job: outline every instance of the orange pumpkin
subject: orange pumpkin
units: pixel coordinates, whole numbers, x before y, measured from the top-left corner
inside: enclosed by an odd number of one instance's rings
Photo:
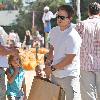
[[[37,67],[37,63],[32,61],[25,61],[27,62],[23,62],[22,66],[25,70],[29,71],[27,70],[31,70],[35,69],[36,65]]]
[[[36,59],[36,51],[35,53],[36,49],[37,48],[32,48],[28,50],[20,50],[19,56],[20,55],[23,68],[28,71],[29,70],[34,70],[37,65],[40,64],[44,64],[44,52],[47,53],[48,52],[48,49],[41,48],[39,49],[40,51],[39,52],[41,53],[37,53],[38,59]],[[46,49],[47,51],[45,51]]]
[[[38,53],[43,54],[45,54],[49,52],[49,50],[45,48],[39,48]]]
[[[34,70],[37,65],[37,62],[35,60],[34,62],[32,61],[31,60],[29,64]]]
[[[36,53],[36,48],[32,48],[32,53]]]
[[[28,62],[23,62],[22,66],[25,70],[29,70],[30,66],[29,67],[29,62],[27,61]]]

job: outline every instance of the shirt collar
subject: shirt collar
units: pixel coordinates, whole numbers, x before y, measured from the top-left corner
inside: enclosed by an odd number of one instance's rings
[[[69,32],[72,28],[71,22],[68,28],[67,28],[63,31],[60,30],[60,26],[59,29],[62,33]]]
[[[98,15],[92,15],[94,16],[90,16],[89,19],[98,18],[100,19],[100,16]]]

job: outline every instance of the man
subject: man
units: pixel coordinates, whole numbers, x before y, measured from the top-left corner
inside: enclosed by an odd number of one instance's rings
[[[58,26],[55,27],[51,30],[50,35],[50,49],[48,57],[46,61],[46,66],[44,70],[47,76],[50,76],[51,73],[51,78],[52,82],[61,86],[65,92],[66,96],[67,97],[63,100],[81,100],[80,93],[80,84],[79,80],[80,70],[80,53],[81,39],[79,35],[76,30],[72,27],[71,23],[74,12],[72,7],[68,5],[63,5],[58,8],[57,21]],[[49,63],[53,58],[53,62],[51,67],[49,64]]]
[[[44,12],[42,18],[42,19],[44,26],[45,38],[44,43],[45,41],[45,47],[48,48],[48,33],[50,32],[51,28],[51,19],[56,17],[56,13],[54,16],[53,14],[50,10],[49,12],[49,7],[47,6],[44,7]]]
[[[14,30],[10,30],[12,31],[10,32],[8,37],[10,41],[14,40],[12,41],[16,42],[16,32],[15,34]]]
[[[100,100],[100,18],[99,13],[100,11],[99,4],[95,2],[94,3],[90,3],[88,9],[89,18],[88,18],[85,20],[80,22],[76,25],[76,29],[80,34],[82,38],[83,43],[82,41],[81,52],[81,90],[82,100]],[[97,96],[96,94],[97,92]]]

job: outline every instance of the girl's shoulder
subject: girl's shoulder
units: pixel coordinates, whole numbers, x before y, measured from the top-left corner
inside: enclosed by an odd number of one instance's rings
[[[19,68],[21,72],[24,71],[22,72],[26,71],[20,66]]]

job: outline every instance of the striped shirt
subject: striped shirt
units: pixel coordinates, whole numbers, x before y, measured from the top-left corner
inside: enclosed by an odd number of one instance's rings
[[[80,54],[81,58],[80,56],[81,60],[80,62],[81,64],[81,70],[92,71],[99,71],[100,69],[100,17],[96,15],[94,16],[92,16],[87,19],[83,21],[81,21],[77,24],[75,28],[79,33],[82,39],[81,53]]]

